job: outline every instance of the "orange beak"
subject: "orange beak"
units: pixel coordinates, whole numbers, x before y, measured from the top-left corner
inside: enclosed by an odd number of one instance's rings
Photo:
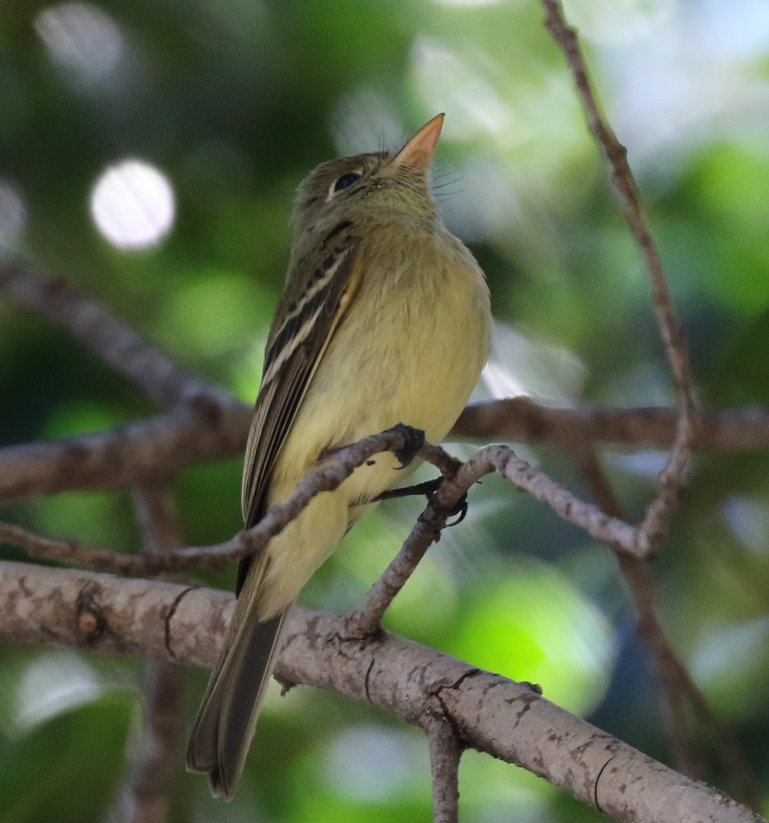
[[[426,174],[432,161],[433,157],[441,132],[445,114],[441,113],[434,117],[418,131],[416,135],[407,142],[390,164],[396,167],[404,166]]]

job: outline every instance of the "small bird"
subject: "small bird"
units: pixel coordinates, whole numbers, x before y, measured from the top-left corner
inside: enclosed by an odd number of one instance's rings
[[[241,503],[247,529],[260,521],[268,507],[286,501],[299,481],[337,448],[400,424],[423,430],[428,442],[438,443],[447,435],[473,391],[489,353],[491,332],[490,301],[485,279],[472,254],[443,224],[429,190],[428,173],[444,120],[443,113],[432,119],[397,152],[378,151],[321,163],[300,185],[294,213],[295,231],[286,284],[269,331],[262,378],[246,452]],[[303,586],[380,493],[403,482],[419,464],[415,459],[404,470],[395,454],[381,453],[353,472],[335,491],[321,493],[258,554],[241,562],[237,586],[237,603],[220,659],[213,671],[189,742],[187,769],[209,774],[214,794],[231,796],[241,772],[275,661],[286,619]]]

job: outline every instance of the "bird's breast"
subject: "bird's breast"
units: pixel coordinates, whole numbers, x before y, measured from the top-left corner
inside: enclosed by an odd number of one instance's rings
[[[336,331],[313,378],[276,468],[278,474],[282,465],[309,467],[325,449],[347,444],[400,423],[424,430],[429,441],[438,443],[445,437],[472,393],[488,354],[490,337],[489,297],[485,281],[471,254],[454,238],[431,237],[394,250],[375,246],[363,249],[357,265],[364,266],[358,291]],[[395,473],[398,463],[392,455],[379,455],[374,466],[363,466],[344,484],[352,498],[372,496],[397,482],[405,473]]]

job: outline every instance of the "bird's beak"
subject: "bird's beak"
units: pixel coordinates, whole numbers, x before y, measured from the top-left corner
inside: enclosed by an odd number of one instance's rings
[[[434,117],[418,131],[416,135],[409,140],[392,161],[391,166],[396,167],[406,167],[416,170],[422,174],[426,174],[431,163],[440,136],[445,115],[441,113]]]

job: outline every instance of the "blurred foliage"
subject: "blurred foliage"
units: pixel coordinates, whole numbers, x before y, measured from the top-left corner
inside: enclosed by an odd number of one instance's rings
[[[337,154],[394,146],[439,110],[448,113],[436,163],[435,190],[449,226],[469,243],[487,273],[500,326],[492,367],[478,397],[524,391],[550,403],[658,404],[672,402],[671,385],[650,305],[648,282],[586,130],[560,56],[543,29],[535,0],[107,0],[80,4],[6,0],[0,6],[0,245],[92,294],[187,366],[250,402],[256,394],[266,329],[282,285],[291,237],[289,218],[295,186],[314,165]],[[605,109],[630,152],[691,346],[701,396],[712,407],[769,404],[769,279],[767,275],[769,14],[762,0],[568,0],[565,11],[580,28]],[[391,629],[479,665],[540,683],[547,695],[656,757],[666,758],[649,663],[634,633],[635,612],[611,554],[496,477],[472,492],[470,516],[434,547],[387,617]],[[663,623],[720,713],[734,727],[764,787],[769,786],[769,507],[768,457],[701,453],[671,540],[653,565]],[[297,687],[284,698],[270,692],[243,782],[232,804],[211,799],[204,779],[184,773],[180,757],[172,821],[279,819],[320,822],[426,820],[430,798],[427,744],[412,728],[329,695]],[[4,644],[0,648],[0,820],[16,823],[110,820],[142,701],[140,665]],[[143,397],[63,333],[3,302],[0,306],[0,444],[11,444],[105,428],[154,411]],[[591,821],[599,815],[522,771],[468,751],[461,769],[463,821]],[[305,590],[303,603],[337,610],[352,609],[400,545],[420,507],[417,500],[388,503],[358,526]],[[108,168],[129,158],[149,163],[165,177],[173,194],[173,226],[144,249],[120,249],[95,222],[94,187]],[[2,508],[2,516],[43,532],[129,549],[139,543],[128,496],[74,494]],[[177,482],[186,539],[196,545],[225,539],[238,529],[239,460],[190,469]],[[605,451],[604,459],[628,517],[639,518],[653,494],[660,454]],[[584,498],[590,495],[570,455],[520,446],[519,451]],[[205,672],[189,672],[187,724],[205,685]],[[233,574],[200,574],[201,582],[231,587]],[[706,777],[729,790],[725,775],[715,769]],[[20,560],[20,551],[0,546],[0,556]]]

